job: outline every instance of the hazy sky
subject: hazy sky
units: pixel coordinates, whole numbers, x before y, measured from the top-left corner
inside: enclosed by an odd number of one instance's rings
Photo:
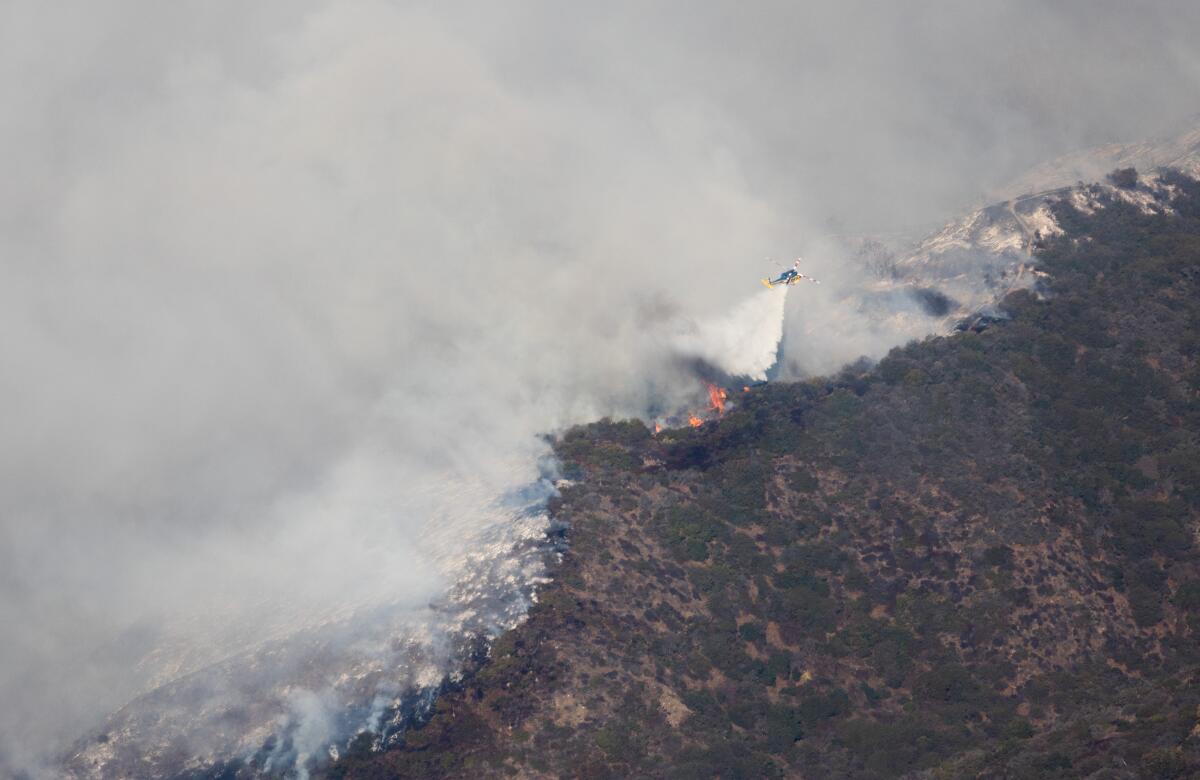
[[[349,604],[432,599],[446,584],[438,556],[478,525],[479,499],[536,477],[537,433],[604,414],[628,414],[696,390],[666,364],[674,333],[692,321],[721,321],[754,294],[764,255],[793,255],[827,232],[901,229],[943,221],[1033,163],[1078,147],[1170,131],[1198,111],[1200,3],[1167,3],[677,3],[111,2],[100,4],[9,0],[0,4],[0,616],[0,768],[33,761],[56,740],[76,735],[148,683],[147,653],[167,641],[248,644],[268,612],[272,631]],[[438,489],[466,478],[475,492]],[[430,536],[430,525],[462,532]]]

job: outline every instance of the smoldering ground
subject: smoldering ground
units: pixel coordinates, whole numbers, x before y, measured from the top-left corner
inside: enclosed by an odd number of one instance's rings
[[[101,8],[16,0],[0,7],[0,366],[0,470],[1,766],[33,768],[136,696],[194,672],[380,608],[421,612],[453,590],[465,557],[504,558],[516,518],[494,500],[540,479],[538,434],[606,414],[636,414],[695,394],[694,379],[671,361],[679,337],[735,315],[763,274],[758,257],[810,249],[806,236],[936,221],[1029,163],[1082,144],[1159,132],[1195,104],[1197,13],[1193,4],[1009,4],[984,10],[931,3],[895,8],[848,4],[721,6],[611,4],[590,9],[538,2],[483,9],[464,4],[111,2]],[[804,337],[788,345],[829,365],[887,344],[888,333],[866,333],[834,306],[811,305]],[[518,566],[502,578],[517,608],[533,572]],[[700,337],[697,356],[714,361],[742,347]],[[673,311],[648,329],[643,304],[658,295]],[[296,706],[307,712],[323,701],[318,680]],[[853,284],[855,271],[820,266],[813,271]]]

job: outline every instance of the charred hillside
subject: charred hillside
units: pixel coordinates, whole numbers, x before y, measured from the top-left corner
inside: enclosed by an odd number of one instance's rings
[[[1008,318],[896,350],[874,368],[809,383],[768,385],[741,394],[723,418],[693,430],[648,431],[641,423],[605,421],[567,432],[556,447],[575,480],[552,506],[570,545],[526,623],[497,640],[488,658],[442,695],[430,720],[389,753],[369,753],[370,735],[326,772],[344,778],[525,776],[534,777],[1038,777],[1173,778],[1200,774],[1200,551],[1197,546],[1200,464],[1200,183],[1174,176],[1172,214],[1151,214],[1115,199],[1088,215],[1059,202],[1054,215],[1066,233],[1040,248],[1039,265],[1049,275],[1042,295],[1014,292],[1003,302]]]

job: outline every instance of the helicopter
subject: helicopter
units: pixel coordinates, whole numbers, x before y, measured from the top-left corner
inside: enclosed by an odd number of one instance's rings
[[[819,280],[801,273],[799,269],[801,262],[801,258],[797,258],[791,268],[785,269],[776,279],[765,278],[761,280],[763,284],[769,288],[782,285],[788,286],[796,284],[802,281],[809,281],[819,284]]]

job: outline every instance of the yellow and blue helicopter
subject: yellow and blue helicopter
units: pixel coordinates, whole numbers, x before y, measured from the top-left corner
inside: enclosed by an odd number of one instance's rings
[[[802,281],[808,281],[819,284],[819,280],[817,280],[800,272],[799,268],[801,263],[801,258],[797,258],[792,267],[782,271],[776,279],[765,278],[761,280],[763,284],[769,288],[774,288],[775,286],[784,285],[788,286],[796,284]]]

